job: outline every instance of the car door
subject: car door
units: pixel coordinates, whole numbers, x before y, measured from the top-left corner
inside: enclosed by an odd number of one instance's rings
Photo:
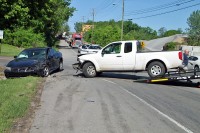
[[[122,50],[122,43],[120,42],[118,43],[113,43],[109,45],[103,49],[101,55],[97,60],[97,61],[99,64],[100,69],[103,70],[123,70],[122,57],[121,48]]]
[[[55,68],[55,62],[54,53],[52,49],[53,48],[49,48],[48,50],[47,57],[47,64],[50,70],[54,70]]]
[[[124,45],[124,50],[123,51],[124,53],[122,59],[123,57],[123,64],[124,70],[133,70],[135,66],[135,57],[136,55],[134,50],[133,52],[133,46],[132,42],[126,42]]]

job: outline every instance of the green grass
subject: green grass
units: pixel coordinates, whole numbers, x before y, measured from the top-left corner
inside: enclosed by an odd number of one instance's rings
[[[3,80],[0,80],[0,133],[4,132],[8,132],[10,128],[11,128],[14,121],[15,120],[23,116],[28,112],[28,108],[30,107],[30,103],[32,99],[36,93],[37,89],[36,89],[40,79],[42,79],[38,77],[27,77],[23,78],[19,78]]]
[[[11,45],[5,44],[0,44],[1,46],[1,51],[0,56],[14,56],[19,54],[23,49],[21,48],[16,47]]]

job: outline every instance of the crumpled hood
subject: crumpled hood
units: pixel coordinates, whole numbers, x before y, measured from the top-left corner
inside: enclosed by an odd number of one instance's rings
[[[39,60],[34,59],[30,59],[22,58],[21,59],[19,58],[17,59],[15,59],[11,61],[7,64],[7,67],[29,67],[34,66],[39,63]]]

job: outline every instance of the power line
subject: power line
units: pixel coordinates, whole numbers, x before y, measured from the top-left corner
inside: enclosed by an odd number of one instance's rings
[[[174,12],[181,10],[182,10],[196,6],[200,5],[200,3],[199,3],[189,6],[181,8],[178,9],[165,12],[152,15],[142,17],[132,18],[135,19],[140,19],[152,17],[166,14]]]
[[[141,11],[143,10],[136,12],[137,11],[133,11],[132,13],[126,13],[125,16],[137,15],[142,14],[153,12],[154,12],[165,9],[178,6],[188,3],[193,2],[191,1],[196,1],[194,0],[189,0],[189,1],[178,3],[177,2],[169,5],[167,6],[161,6],[157,8],[151,8],[147,10],[148,9]]]
[[[185,1],[187,0],[178,0],[173,2],[172,2],[160,5],[152,7],[147,8],[145,9],[137,10],[126,12],[127,13],[137,13],[149,11],[157,9],[164,7],[166,7],[172,5],[177,4],[181,2]]]

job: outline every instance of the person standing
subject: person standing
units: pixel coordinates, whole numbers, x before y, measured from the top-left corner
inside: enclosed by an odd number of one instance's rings
[[[185,71],[188,70],[188,62],[189,50],[185,49],[187,50],[184,50],[183,56],[183,60],[182,65],[179,66],[180,69]]]

